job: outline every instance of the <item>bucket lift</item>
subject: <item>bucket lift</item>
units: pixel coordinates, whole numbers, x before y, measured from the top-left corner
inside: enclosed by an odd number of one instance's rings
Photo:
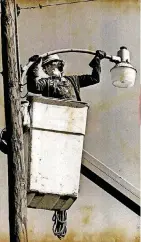
[[[25,159],[28,177],[27,188],[27,205],[29,208],[44,209],[55,211],[53,218],[54,223],[53,230],[54,234],[60,238],[64,237],[67,231],[67,227],[66,223],[67,215],[66,210],[68,210],[77,198],[79,190],[80,175],[82,155],[84,136],[85,134],[88,104],[86,103],[76,101],[47,98],[40,96],[32,95],[28,95],[30,122],[29,128],[27,130],[24,134],[24,143]],[[23,107],[27,111],[28,104],[24,102]],[[29,120],[25,114],[25,123]]]
[[[63,211],[69,209],[78,196],[81,164],[83,143],[85,133],[88,105],[85,103],[72,101],[68,101],[34,96],[29,96],[28,98],[30,105],[30,113],[31,123],[30,128],[25,135],[28,135],[28,140],[25,144],[29,148],[25,148],[28,159],[28,188],[27,199],[28,207],[41,209],[56,210]]]

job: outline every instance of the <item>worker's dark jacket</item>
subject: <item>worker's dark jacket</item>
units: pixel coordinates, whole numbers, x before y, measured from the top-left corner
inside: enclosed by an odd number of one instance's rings
[[[62,80],[57,80],[51,77],[38,79],[39,80],[34,79],[31,75],[27,76],[27,85],[28,91],[33,93],[40,94],[47,97],[52,97],[62,99],[69,99],[76,100],[80,101],[80,88],[99,83],[100,79],[100,74],[101,70],[100,65],[100,60],[96,57],[93,62],[94,64],[93,68],[92,73],[91,75],[80,75],[64,76],[60,79]]]

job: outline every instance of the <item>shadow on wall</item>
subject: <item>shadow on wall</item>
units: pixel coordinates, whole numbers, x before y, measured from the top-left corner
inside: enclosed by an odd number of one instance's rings
[[[105,232],[96,233],[90,234],[92,233],[86,233],[76,234],[78,233],[71,231],[73,232],[68,233],[68,234],[65,239],[62,239],[62,241],[67,242],[140,242],[140,237],[139,235],[135,235],[133,238],[129,238],[126,233],[122,230],[115,229],[113,228],[114,229],[103,231]],[[51,235],[47,235],[42,238],[36,238],[32,231],[30,231],[29,234],[29,242],[57,242],[60,240]],[[0,242],[9,242],[9,240],[6,236],[2,235],[4,236],[0,236]]]

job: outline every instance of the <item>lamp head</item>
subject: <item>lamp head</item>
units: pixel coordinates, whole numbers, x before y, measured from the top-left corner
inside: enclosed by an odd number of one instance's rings
[[[130,54],[126,47],[121,47],[119,51],[117,52],[117,56],[120,57],[121,61],[114,66],[110,71],[111,72],[111,76],[112,82],[114,86],[122,88],[126,88],[134,86],[136,78],[136,74],[137,72],[135,68],[130,64]]]

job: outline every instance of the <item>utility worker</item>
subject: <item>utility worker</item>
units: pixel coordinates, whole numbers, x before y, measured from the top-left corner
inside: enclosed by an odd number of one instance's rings
[[[97,50],[95,56],[89,64],[92,69],[92,75],[77,75],[65,76],[63,75],[64,61],[60,59],[57,54],[52,55],[42,58],[37,55],[32,56],[29,60],[34,62],[30,67],[27,72],[27,90],[32,93],[40,94],[46,97],[49,97],[61,99],[69,99],[74,100],[81,101],[80,94],[80,88],[96,84],[100,82],[100,75],[101,69],[100,62],[106,55],[104,51]],[[7,154],[7,137],[6,139],[7,134],[5,129],[1,132],[0,141],[0,149],[3,153]]]
[[[40,58],[39,56],[34,56],[29,59],[29,61],[35,61],[28,70],[27,75],[27,87],[28,91],[33,93],[40,94],[46,97],[49,97],[61,99],[68,99],[80,101],[81,100],[80,95],[80,88],[96,84],[100,82],[100,75],[101,69],[100,64],[100,60],[104,58],[106,54],[101,51],[96,51],[96,55],[89,65],[92,67],[92,75],[75,75],[67,76],[63,75],[64,61],[60,59],[58,55],[51,55],[44,58]],[[53,230],[55,235],[60,239],[65,236],[67,231],[66,224],[61,221],[61,218],[66,217],[66,211],[56,211],[53,217],[54,225],[58,230],[59,228],[59,233],[56,233],[56,230]],[[57,224],[55,217],[58,217]]]
[[[27,87],[28,91],[33,93],[40,94],[41,94],[46,97],[50,97],[62,99],[68,99],[80,101],[81,100],[80,95],[80,88],[96,84],[100,82],[100,73],[101,71],[100,60],[104,58],[106,54],[105,52],[99,50],[95,52],[97,53],[93,59],[89,64],[89,66],[93,68],[92,73],[91,75],[77,75],[65,76],[63,72],[64,65],[64,61],[60,59],[58,55],[56,54],[45,57],[42,58],[37,55],[34,56],[29,59],[29,61],[34,61],[33,65],[28,69],[27,76]]]

